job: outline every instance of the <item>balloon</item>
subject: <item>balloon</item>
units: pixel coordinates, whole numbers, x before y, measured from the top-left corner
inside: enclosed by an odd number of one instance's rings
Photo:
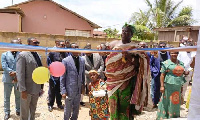
[[[50,76],[48,68],[44,67],[39,67],[37,68],[33,71],[32,76],[33,81],[37,84],[43,84],[49,80]]]
[[[59,62],[55,61],[57,62],[52,62],[49,67],[50,73],[51,75],[55,77],[59,77],[63,75],[65,72],[65,65],[63,63]]]

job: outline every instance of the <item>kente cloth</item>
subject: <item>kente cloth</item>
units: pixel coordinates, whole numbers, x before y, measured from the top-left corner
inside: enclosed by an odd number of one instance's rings
[[[126,61],[122,60],[124,59],[122,53],[112,53],[107,57],[106,62],[106,70],[107,84],[108,96],[111,96],[124,82],[130,79],[137,74],[134,68],[134,60],[131,55],[126,58]]]
[[[133,93],[131,99],[130,103],[136,105],[136,109],[138,110],[143,106],[148,106],[146,105],[150,103],[147,103],[149,97],[148,96],[149,93],[148,90],[149,85],[147,84],[150,84],[150,77],[151,79],[150,71],[150,67],[149,62],[150,64],[149,58],[146,53],[136,53],[140,56],[139,61],[140,65],[139,66],[139,70],[137,74],[137,79],[135,88]]]
[[[148,98],[148,83],[147,85],[148,78],[150,82],[150,72],[149,61],[148,56],[144,53],[133,53],[133,55],[129,55],[125,57],[122,53],[112,53],[107,57],[106,62],[106,69],[107,83],[108,95],[109,97],[117,90],[127,81],[131,79],[132,77],[137,75],[136,85],[134,90],[131,96],[132,96],[130,102],[132,104],[136,104],[139,110],[140,108],[140,107],[147,104]],[[139,66],[139,70],[137,70],[135,69],[134,60],[134,56],[135,56],[138,55],[139,57],[139,61],[140,65]],[[130,48],[126,48],[122,50],[127,50]]]

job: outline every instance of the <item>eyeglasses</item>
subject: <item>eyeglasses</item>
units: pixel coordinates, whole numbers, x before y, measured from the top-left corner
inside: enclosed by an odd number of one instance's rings
[[[64,47],[65,45],[66,44],[61,44],[59,45]]]
[[[33,42],[33,44],[40,44],[40,42],[36,41],[38,42]]]
[[[165,46],[158,46],[161,48],[165,48]]]

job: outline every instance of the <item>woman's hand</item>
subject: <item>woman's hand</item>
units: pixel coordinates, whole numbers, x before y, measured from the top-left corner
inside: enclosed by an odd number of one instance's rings
[[[160,92],[163,93],[164,93],[165,89],[164,86],[161,86],[160,88]]]
[[[158,52],[152,51],[149,53],[152,55],[156,58],[158,58]]]

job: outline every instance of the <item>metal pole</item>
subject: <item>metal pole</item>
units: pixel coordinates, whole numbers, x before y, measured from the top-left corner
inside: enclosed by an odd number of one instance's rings
[[[12,6],[13,4],[13,0],[12,1]]]

